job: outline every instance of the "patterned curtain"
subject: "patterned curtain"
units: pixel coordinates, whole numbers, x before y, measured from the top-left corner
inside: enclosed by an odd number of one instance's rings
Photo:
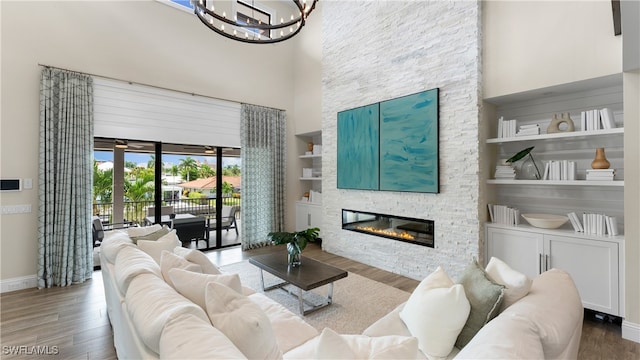
[[[284,226],[285,206],[286,142],[286,120],[284,111],[252,105],[242,104],[241,133],[241,146],[242,196],[241,200],[242,218],[242,248],[245,250],[268,245],[267,234],[273,231],[283,231]]]
[[[56,69],[44,68],[42,72],[40,95],[39,200],[38,239],[39,244],[38,287],[66,286],[90,279],[93,271],[91,219],[92,187],[93,119],[93,82],[90,76]]]

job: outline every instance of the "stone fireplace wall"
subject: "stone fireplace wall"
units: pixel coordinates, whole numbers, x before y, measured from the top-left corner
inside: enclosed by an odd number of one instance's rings
[[[323,248],[329,252],[416,279],[421,279],[441,264],[452,276],[457,276],[473,257],[479,257],[482,239],[481,222],[485,215],[481,209],[480,134],[480,83],[481,71],[480,54],[481,28],[480,3],[473,1],[436,1],[328,1],[322,3],[323,61],[322,127],[323,147]],[[439,141],[440,163],[440,194],[432,194],[336,189],[336,112],[430,89],[440,87]],[[343,208],[435,220],[435,249],[347,231],[341,229],[341,212]]]

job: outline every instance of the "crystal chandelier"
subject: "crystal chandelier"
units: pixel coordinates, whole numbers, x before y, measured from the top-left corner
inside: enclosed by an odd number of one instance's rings
[[[234,1],[192,0],[195,14],[209,28],[219,34],[231,39],[248,43],[277,43],[288,39],[298,34],[304,25],[308,16],[314,9],[318,0],[281,0],[285,3],[291,8],[291,14],[285,14],[290,18],[280,17],[279,21],[272,19],[270,14],[257,8],[254,3],[249,4],[240,0]]]

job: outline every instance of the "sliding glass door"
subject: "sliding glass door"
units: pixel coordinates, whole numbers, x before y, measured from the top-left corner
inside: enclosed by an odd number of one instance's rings
[[[241,192],[240,149],[208,146],[172,144],[132,140],[96,138],[94,156],[94,214],[99,216],[108,228],[128,226],[141,226],[157,223],[175,226],[183,246],[203,250],[231,246],[240,244],[240,200]],[[202,231],[192,231],[196,223],[205,225]]]

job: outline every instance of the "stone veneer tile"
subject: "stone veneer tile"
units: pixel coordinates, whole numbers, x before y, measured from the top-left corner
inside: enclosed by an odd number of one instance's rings
[[[413,278],[422,279],[441,264],[453,277],[462,271],[471,258],[479,256],[482,225],[479,220],[480,185],[479,134],[483,130],[479,123],[481,106],[480,93],[480,46],[481,38],[480,3],[473,1],[436,1],[329,1],[322,3],[323,23],[323,106],[323,246],[327,251]],[[440,87],[440,194],[345,190],[336,188],[336,114],[340,111],[429,89]],[[435,249],[347,231],[341,229],[341,208],[431,219],[435,221]]]

